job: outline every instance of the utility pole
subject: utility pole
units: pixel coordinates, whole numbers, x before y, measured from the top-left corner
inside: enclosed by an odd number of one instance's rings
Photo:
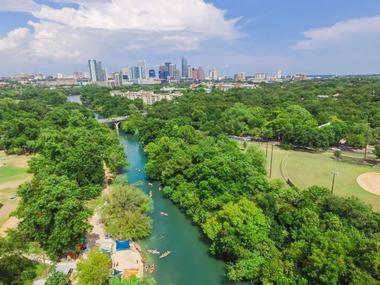
[[[272,144],[271,153],[270,165],[270,169],[269,178],[273,177],[272,176],[272,172],[273,160],[273,156],[274,144]]]
[[[266,142],[266,157],[268,157],[268,142]]]
[[[335,181],[335,177],[336,179],[337,172],[334,171],[333,174],[332,182],[331,191],[332,195],[334,193]]]

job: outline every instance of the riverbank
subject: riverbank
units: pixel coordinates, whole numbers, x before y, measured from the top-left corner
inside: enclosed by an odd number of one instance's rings
[[[144,265],[140,247],[136,242],[130,242],[129,249],[123,250],[116,250],[116,241],[107,233],[99,211],[108,195],[110,195],[112,190],[109,182],[114,178],[108,168],[104,165],[105,171],[104,187],[101,196],[103,202],[94,209],[94,213],[89,222],[92,227],[91,232],[86,237],[87,250],[90,250],[96,247],[100,248],[100,250],[110,255],[112,262],[112,270],[115,272],[122,272],[122,276],[128,276],[135,275],[140,278],[142,278],[144,274]]]
[[[147,195],[150,191],[152,194],[154,208],[151,216],[153,220],[153,226],[152,233],[150,237],[141,241],[142,248],[156,250],[161,254],[149,254],[147,251],[147,259],[150,263],[154,263],[156,271],[152,274],[158,284],[188,285],[199,284],[215,285],[226,284],[237,284],[227,280],[225,270],[224,263],[220,260],[216,259],[209,254],[208,246],[202,233],[182,211],[168,199],[166,199],[160,189],[159,183],[155,182],[149,182],[144,170],[147,159],[142,147],[139,143],[137,138],[133,136],[120,131],[120,140],[124,147],[130,166],[124,169],[124,173],[129,184],[142,189]],[[161,258],[159,256],[167,251],[171,252],[168,256]],[[167,216],[160,214],[165,212]]]
[[[177,285],[184,285],[205,284],[209,285],[232,284],[241,284],[231,282],[227,280],[224,262],[216,259],[209,254],[209,245],[205,242],[205,238],[198,227],[197,228],[187,216],[175,205],[170,200],[165,198],[157,182],[150,183],[145,174],[144,168],[147,161],[147,158],[137,138],[120,131],[119,134],[120,142],[124,146],[124,150],[130,166],[124,168],[123,174],[125,175],[128,184],[139,188],[147,194],[152,193],[153,203],[153,211],[151,215],[153,222],[153,226],[152,233],[150,237],[141,241],[140,243],[146,256],[146,261],[150,264],[155,263],[155,271],[152,275],[159,285],[164,285],[170,284]],[[171,254],[160,259],[158,254],[151,254],[143,249],[156,249],[160,252],[171,251]],[[73,96],[69,101],[80,103],[80,96]],[[168,213],[168,216],[161,215],[160,212]]]

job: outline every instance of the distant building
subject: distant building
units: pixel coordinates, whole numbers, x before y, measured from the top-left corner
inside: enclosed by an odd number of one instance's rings
[[[181,71],[177,69],[175,69],[173,73],[172,79],[179,81],[181,77]]]
[[[165,76],[165,72],[166,68],[164,65],[161,65],[159,68],[158,74],[159,78],[159,79],[164,80],[166,80]]]
[[[100,61],[97,61],[93,59],[89,59],[91,60],[88,60],[88,64],[90,77],[90,81],[93,83],[101,82],[105,82],[106,80],[106,73],[105,69],[102,68],[102,65]]]
[[[234,81],[241,82],[245,81],[246,80],[246,76],[244,72],[240,72],[240,73],[234,75]]]
[[[170,69],[171,63],[169,62],[167,62],[163,65],[165,66],[164,73],[164,79],[167,80],[170,78]]]
[[[176,65],[174,64],[169,64],[168,69],[169,67],[169,77],[171,78],[175,78],[176,70]]]
[[[139,91],[135,92],[129,91],[125,92],[117,91],[111,91],[111,96],[119,96],[126,97],[131,100],[139,99],[143,100],[144,104],[150,105],[154,104],[154,103],[165,99],[166,100],[172,100],[178,97],[182,96],[182,93],[177,92],[173,93],[161,93],[159,94],[152,91]]]
[[[130,71],[131,76],[130,80],[132,80],[137,81],[142,79],[142,74],[141,67],[139,66],[132,66],[131,69],[131,73]]]
[[[125,84],[131,79],[130,72],[130,68],[126,67],[128,68],[123,68],[122,71],[122,83]]]
[[[142,60],[138,61],[138,66],[140,67],[140,71],[141,79],[146,79],[147,77],[146,61],[145,60]]]
[[[212,81],[217,81],[218,79],[218,73],[215,67],[211,69],[209,73],[209,79]]]
[[[189,78],[189,72],[187,59],[184,57],[182,57],[181,62],[181,67],[182,77],[185,78]]]
[[[224,91],[227,91],[231,89],[238,88],[251,89],[255,89],[258,87],[254,84],[239,83],[235,82],[236,83],[218,83],[214,85],[216,89]]]
[[[267,73],[256,73],[255,76],[255,80],[259,81],[263,81],[267,80]]]
[[[277,72],[277,79],[281,79],[283,75],[282,76],[282,71],[280,68]]]
[[[156,73],[154,69],[149,69],[149,78],[155,78],[156,77]]]
[[[307,78],[305,74],[298,74],[294,75],[292,79],[295,81],[299,81],[306,80]]]
[[[198,69],[193,67],[191,71],[193,81],[194,80],[198,80]]]
[[[205,73],[202,67],[199,67],[198,70],[198,80],[202,81],[205,80]]]
[[[73,74],[73,78],[75,78],[77,80],[83,79],[85,78],[85,74],[82,72],[76,71],[78,72],[74,72]]]
[[[188,65],[187,68],[188,71],[187,72],[188,77],[186,77],[192,79],[193,78],[192,71],[192,66],[190,65]]]
[[[122,85],[122,75],[121,73],[113,72],[109,78],[108,78],[107,82],[107,86],[111,88],[121,87],[120,86]]]
[[[89,73],[90,77],[90,81],[94,83],[97,81],[97,75],[96,71],[97,69],[97,65],[96,60],[92,59],[91,59],[89,60],[88,61]]]

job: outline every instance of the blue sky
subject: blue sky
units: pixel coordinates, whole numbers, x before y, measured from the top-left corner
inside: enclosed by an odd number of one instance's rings
[[[85,70],[87,58],[101,59],[110,72],[131,65],[144,57],[150,67],[156,67],[164,61],[171,61],[179,64],[181,55],[188,57],[189,63],[197,66],[201,65],[207,69],[214,66],[224,75],[243,71],[249,74],[260,72],[275,73],[280,67],[285,73],[338,74],[380,73],[380,2],[376,0],[321,0],[317,1],[301,0],[152,0],[148,1],[123,0],[2,0],[0,8],[0,76],[22,72],[70,73],[75,70]]]

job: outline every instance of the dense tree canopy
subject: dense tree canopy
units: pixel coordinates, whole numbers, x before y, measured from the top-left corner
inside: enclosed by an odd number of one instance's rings
[[[249,280],[257,284],[378,284],[380,280],[380,215],[355,198],[343,198],[332,195],[328,189],[317,187],[306,189],[286,188],[277,182],[268,181],[265,176],[264,157],[257,149],[250,148],[243,152],[225,135],[248,135],[263,139],[274,139],[288,145],[311,148],[326,148],[344,139],[353,147],[362,147],[379,139],[380,80],[370,79],[344,79],[263,85],[254,90],[233,89],[226,92],[214,91],[207,95],[202,89],[187,91],[185,95],[172,102],[161,101],[148,108],[146,117],[135,110],[142,108],[141,102],[130,102],[109,96],[107,89],[84,89],[85,103],[104,115],[133,114],[123,127],[126,131],[139,135],[149,159],[145,169],[148,176],[163,183],[163,192],[177,204],[199,225],[210,242],[210,252],[226,261],[228,277],[233,280]],[[62,94],[45,91],[40,95],[33,90],[5,96],[1,93],[0,106],[5,106],[6,112],[0,114],[0,147],[13,153],[34,152],[38,154],[31,160],[31,169],[35,175],[34,180],[20,189],[22,200],[18,213],[21,217],[20,232],[25,238],[37,241],[54,257],[72,246],[87,229],[87,223],[78,224],[88,218],[88,212],[82,205],[85,200],[98,194],[102,177],[103,161],[116,171],[122,164],[122,151],[113,136],[95,122],[91,113],[78,105],[61,102]],[[110,196],[105,218],[108,227],[115,230],[129,226],[125,214],[131,209],[140,214],[136,220],[148,221],[146,215],[150,208],[149,200],[127,188]],[[81,262],[80,271],[97,271],[92,280],[85,280],[83,284],[100,284],[107,279],[98,276],[97,265],[109,262],[98,256]],[[75,226],[74,237],[69,237],[65,231],[65,225]],[[142,236],[140,230],[133,229],[129,235]],[[116,219],[106,220],[117,212]],[[78,162],[83,160],[88,169]],[[62,232],[62,237],[57,237],[57,232]]]
[[[287,144],[316,148],[323,148],[336,143],[343,137],[349,140],[350,135],[360,142],[351,145],[363,146],[360,141],[363,137],[370,142],[375,129],[364,124],[366,118],[356,112],[346,115],[338,111],[333,111],[308,91],[297,100],[297,93],[287,101],[274,94],[262,94],[263,90],[278,90],[278,87],[265,86],[255,91],[236,90],[221,94],[217,92],[209,94],[194,92],[183,96],[174,102],[159,101],[149,109],[146,117],[136,114],[122,127],[127,131],[139,135],[149,159],[145,169],[149,177],[160,181],[164,186],[163,191],[189,215],[203,230],[210,242],[210,252],[226,261],[228,277],[233,280],[250,280],[257,284],[375,284],[380,281],[380,245],[379,241],[380,215],[355,198],[343,198],[332,195],[328,189],[317,187],[307,189],[285,188],[278,182],[270,182],[265,178],[264,157],[257,149],[249,148],[243,152],[222,133],[276,138]],[[372,109],[370,105],[356,99],[351,90],[345,90],[347,95],[334,97],[346,101],[349,106]],[[312,100],[326,108],[316,112],[310,105]],[[296,84],[283,87],[300,92]],[[362,99],[373,102],[374,98],[363,95]],[[292,95],[282,92],[286,99]],[[329,103],[336,106],[333,98]],[[370,85],[378,82],[366,82]],[[336,92],[332,86],[330,92]]]
[[[82,101],[87,105],[92,108],[98,113],[103,115],[107,117],[118,116],[123,116],[143,109],[143,101],[139,99],[137,100],[129,100],[128,98],[119,96],[115,97],[111,97],[110,92],[108,88],[91,87],[82,88],[80,91]]]
[[[32,153],[34,157],[30,161],[30,172],[34,174],[32,182],[23,185],[17,193],[22,198],[16,214],[21,221],[19,225],[20,236],[26,241],[36,241],[54,259],[59,257],[68,250],[73,250],[83,237],[89,228],[87,220],[90,214],[85,207],[85,201],[98,196],[103,186],[105,164],[114,174],[125,165],[124,152],[115,133],[106,126],[100,125],[94,118],[94,114],[85,107],[75,103],[68,103],[65,95],[59,90],[51,90],[43,88],[24,88],[10,92],[0,92],[0,148],[9,153]]]
[[[103,285],[108,279],[110,274],[111,266],[111,261],[110,257],[104,254],[98,249],[93,249],[88,253],[86,257],[82,257],[81,259],[77,264],[75,276],[76,284],[81,285]]]
[[[105,197],[105,203],[102,209],[102,219],[105,224],[107,231],[108,232],[118,239],[140,239],[146,237],[150,234],[152,226],[152,221],[148,215],[152,209],[152,199],[138,189],[120,182],[113,185],[110,195]]]
[[[353,79],[315,80],[295,83],[263,84],[254,90],[234,89],[224,92],[215,90],[209,94],[199,90],[186,91],[185,95],[176,100],[176,104],[164,101],[158,102],[150,112],[151,116],[146,119],[155,124],[143,124],[143,128],[154,128],[156,132],[160,132],[159,126],[163,120],[173,120],[191,125],[196,129],[215,136],[220,134],[252,136],[259,139],[272,140],[279,140],[281,143],[297,147],[316,148],[326,148],[333,145],[337,145],[342,139],[354,147],[362,147],[367,144],[371,144],[380,139],[380,80],[376,79]],[[140,131],[140,127],[132,129],[134,125],[130,121],[124,125],[131,131]],[[147,132],[142,132],[142,141],[148,142]]]
[[[47,252],[52,257],[58,258],[64,251],[74,247],[85,234],[90,227],[87,223],[90,213],[85,209],[81,199],[81,191],[78,185],[73,181],[64,176],[59,176],[52,175],[45,177],[36,176],[32,182],[23,185],[20,189],[18,193],[21,199],[17,214],[21,221],[19,228],[20,232],[24,235],[27,240],[37,241]]]

